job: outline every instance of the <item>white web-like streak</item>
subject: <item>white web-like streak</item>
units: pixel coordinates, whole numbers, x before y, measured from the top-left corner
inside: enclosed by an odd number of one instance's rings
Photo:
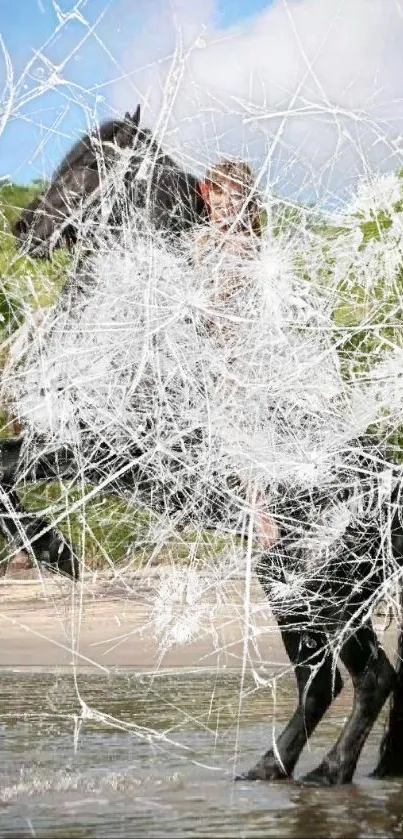
[[[196,560],[196,550],[181,535],[189,553],[184,567],[170,547],[145,628],[157,636],[161,655],[174,645],[188,644],[215,625],[232,571],[249,576],[250,564],[245,557],[260,553],[255,535],[247,531],[248,514],[254,514],[242,488],[230,485],[234,476],[265,494],[269,509],[276,509],[280,485],[293,498],[308,490],[334,488],[334,474],[339,475],[338,491],[355,486],[349,501],[332,504],[293,539],[298,562],[273,587],[273,603],[292,613],[306,593],[309,582],[318,578],[344,549],[343,536],[349,524],[382,523],[385,582],[373,599],[383,597],[397,610],[395,591],[400,575],[387,541],[391,470],[387,461],[370,476],[371,491],[361,490],[353,462],[349,467],[349,443],[378,423],[386,436],[399,429],[402,407],[403,357],[398,328],[401,302],[402,180],[397,172],[374,176],[359,183],[354,197],[334,215],[304,208],[289,219],[295,204],[273,198],[270,181],[265,185],[294,102],[282,113],[268,115],[242,102],[244,118],[257,124],[276,115],[280,126],[256,174],[269,220],[258,256],[244,259],[213,249],[201,266],[191,263],[192,234],[172,248],[153,231],[138,237],[140,219],[127,207],[119,237],[100,227],[88,270],[94,285],[73,311],[55,309],[38,328],[30,331],[26,347],[19,346],[19,357],[7,367],[3,387],[23,424],[28,448],[40,435],[51,448],[71,444],[79,455],[85,450],[84,427],[116,454],[116,471],[125,467],[130,446],[142,444],[144,462],[158,485],[185,492],[187,502],[173,514],[153,516],[142,535],[145,563],[185,525],[192,528],[193,546],[203,541],[206,525],[204,500],[216,483],[228,486],[228,516],[222,515],[218,527],[225,537],[225,545]],[[161,141],[179,91],[187,56],[179,41],[163,97],[158,126]],[[27,99],[13,79],[11,63],[5,52],[7,71],[3,125]],[[241,289],[229,294],[225,307],[215,301],[214,292],[235,276],[242,276]],[[258,632],[252,603],[239,607],[252,645]],[[50,514],[56,525],[70,517],[73,507],[63,508],[63,499]],[[362,355],[358,341],[345,351],[343,344],[359,335],[376,337]],[[134,487],[125,495],[134,512],[147,508]],[[82,509],[88,490],[84,467],[75,480],[83,488],[75,509]],[[335,311],[347,300],[352,320],[335,319]],[[106,496],[116,474],[101,475],[101,495]],[[173,480],[170,452],[184,444]],[[205,323],[217,323],[227,335],[223,345]],[[375,137],[382,137],[382,126],[364,116]],[[56,85],[61,67],[47,75],[46,87]],[[40,96],[45,83],[41,82],[28,96]],[[301,164],[297,157],[287,161],[289,171]],[[375,603],[364,604],[362,620]],[[116,568],[116,575],[124,580],[124,569]],[[244,532],[243,548],[235,533]],[[83,703],[82,719],[91,713]],[[322,109],[332,111],[326,98]]]

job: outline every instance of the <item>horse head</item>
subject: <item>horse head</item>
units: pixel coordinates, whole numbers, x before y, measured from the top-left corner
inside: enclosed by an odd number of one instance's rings
[[[53,175],[49,184],[45,191],[28,205],[13,227],[13,233],[19,243],[27,253],[42,257],[48,257],[54,249],[64,246],[70,248],[76,243],[80,226],[89,213],[93,213],[102,178],[115,164],[119,150],[134,149],[139,138],[140,105],[133,114],[126,112],[123,120],[110,119],[79,140],[67,154]]]

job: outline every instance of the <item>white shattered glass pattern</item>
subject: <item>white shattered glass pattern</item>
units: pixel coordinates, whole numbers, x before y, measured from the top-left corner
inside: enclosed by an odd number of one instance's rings
[[[205,262],[195,265],[193,233],[171,245],[151,230],[139,232],[141,219],[126,206],[121,229],[114,237],[101,223],[87,266],[92,285],[72,309],[55,306],[35,316],[27,304],[24,321],[5,366],[2,388],[24,428],[26,461],[43,447],[72,446],[77,455],[75,482],[82,494],[74,509],[82,509],[86,496],[106,498],[115,478],[130,467],[132,446],[142,446],[142,464],[157,485],[185,495],[182,506],[154,511],[143,540],[144,566],[183,527],[193,531],[185,562],[169,546],[143,632],[154,636],[161,656],[171,648],[189,644],[215,625],[232,575],[237,574],[246,586],[238,616],[244,621],[245,647],[259,635],[249,591],[255,563],[260,554],[253,497],[262,492],[275,517],[280,495],[290,502],[316,489],[333,496],[325,510],[304,509],[310,524],[293,534],[296,564],[285,568],[285,579],[273,581],[272,603],[292,612],[307,594],[307,584],[321,576],[344,551],[343,536],[351,522],[367,527],[379,521],[384,530],[385,581],[363,608],[363,618],[381,598],[397,611],[396,588],[400,573],[388,543],[388,503],[394,478],[387,458],[362,486],[354,464],[361,448],[354,441],[370,428],[388,440],[400,430],[403,405],[403,354],[401,325],[403,182],[394,145],[393,171],[382,172],[385,162],[356,178],[347,198],[334,207],[333,185],[325,191],[339,152],[330,153],[316,174],[321,202],[312,207],[299,202],[299,196],[279,198],[277,186],[305,171],[301,193],[306,189],[309,169],[297,147],[283,147],[282,128],[294,115],[295,101],[273,112],[266,101],[232,97],[232,108],[254,132],[262,131],[264,153],[254,155],[256,177],[268,219],[260,252],[252,258],[235,256],[212,247]],[[11,60],[3,43],[6,82],[3,92],[2,121],[3,128],[28,102],[63,84],[63,68],[35,59],[22,79],[14,78]],[[160,94],[156,135],[164,148],[164,120],[170,128],[165,139],[168,151],[172,146],[173,105],[180,94],[181,74],[194,54],[179,38]],[[229,512],[222,512],[216,528],[223,541],[199,558],[194,547],[212,527],[207,510],[209,494],[224,490]],[[115,459],[90,488],[87,482],[92,453],[86,447],[88,427],[97,443],[104,443]],[[219,98],[205,116],[209,131],[217,113],[214,156],[228,152],[228,143],[219,144],[222,127]],[[180,161],[200,175],[213,152],[208,145],[205,157],[192,156],[189,135]],[[152,508],[133,485],[122,494],[135,514]],[[392,153],[392,143],[382,121],[362,114],[363,121]],[[114,168],[112,188],[119,194],[129,155],[125,150]],[[125,567],[107,556],[108,580],[125,579]],[[62,504],[47,513],[57,524],[68,519],[72,510]],[[324,95],[319,110],[331,120],[341,119]],[[90,575],[84,551],[79,555],[84,576],[75,588],[86,587]],[[235,156],[248,158],[248,146],[241,140]],[[264,128],[277,114],[278,134]],[[206,103],[209,94],[193,81],[199,98]],[[207,323],[224,329],[225,341]],[[217,288],[228,296],[225,307],[217,294]],[[317,91],[306,109],[317,107]],[[348,500],[340,500],[344,488],[351,490]],[[65,270],[74,277],[75,261]],[[244,669],[251,666],[245,651]]]

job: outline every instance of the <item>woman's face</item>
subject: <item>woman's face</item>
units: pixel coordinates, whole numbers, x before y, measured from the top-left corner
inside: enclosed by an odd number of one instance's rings
[[[213,223],[222,226],[228,226],[240,221],[241,213],[244,208],[245,198],[245,189],[241,184],[234,181],[229,180],[219,184],[210,183],[208,191],[208,200],[210,211],[210,218]]]

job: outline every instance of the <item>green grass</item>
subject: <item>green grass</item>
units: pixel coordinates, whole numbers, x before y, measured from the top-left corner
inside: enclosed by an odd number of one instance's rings
[[[228,538],[213,532],[196,533],[190,529],[178,530],[171,528],[168,536],[161,541],[161,528],[156,514],[148,510],[135,509],[116,496],[99,495],[86,502],[85,495],[91,491],[91,486],[66,490],[58,483],[40,482],[27,486],[19,492],[20,498],[27,510],[35,512],[50,521],[59,521],[58,528],[74,544],[79,556],[84,556],[87,569],[100,569],[120,567],[132,570],[173,562],[203,566],[206,561],[216,557],[230,542]]]
[[[2,305],[2,297],[12,300],[12,309],[8,306],[6,314],[10,316],[10,329],[15,328],[21,317],[21,310],[24,305],[34,309],[53,304],[56,300],[65,280],[68,255],[62,252],[56,253],[53,261],[34,259],[19,254],[10,228],[20,214],[22,208],[38,194],[39,186],[22,186],[8,184],[0,188],[0,277],[1,283],[0,314],[3,314]],[[3,322],[3,332],[7,325],[7,316]]]
[[[69,259],[67,254],[62,252],[55,254],[54,261],[42,260],[35,260],[18,252],[10,227],[18,217],[22,208],[36,196],[40,185],[23,186],[7,184],[0,187],[0,369],[7,356],[7,341],[22,322],[27,309],[34,310],[54,304],[57,300],[66,278],[66,269]],[[14,435],[11,413],[4,403],[0,408],[0,438],[7,438]]]

